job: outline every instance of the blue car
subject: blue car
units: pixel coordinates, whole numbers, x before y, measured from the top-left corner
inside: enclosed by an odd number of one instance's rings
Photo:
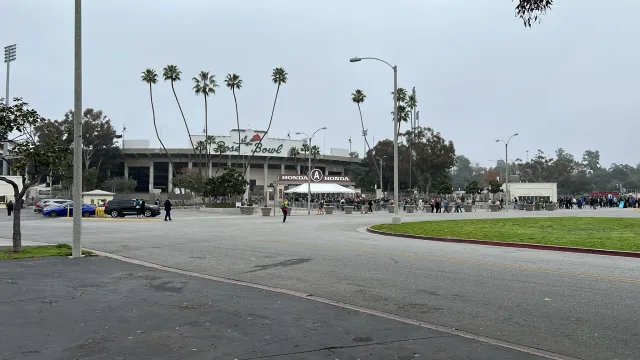
[[[73,202],[67,202],[69,203],[64,203],[57,206],[50,206],[46,208],[42,211],[43,216],[56,217],[61,216],[59,217],[73,216]],[[96,212],[96,207],[88,204],[82,204],[82,216],[84,217],[95,216]]]

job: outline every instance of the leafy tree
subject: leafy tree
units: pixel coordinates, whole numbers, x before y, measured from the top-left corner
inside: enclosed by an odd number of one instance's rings
[[[103,190],[112,192],[117,193],[123,193],[125,194],[134,192],[137,185],[137,180],[130,178],[118,177],[114,177],[103,182],[102,185]]]
[[[141,80],[149,85],[149,91],[152,114],[153,123],[155,131],[157,138],[165,152],[172,167],[175,175],[175,166],[173,166],[173,162],[171,157],[160,137],[157,127],[153,97],[152,86],[158,83],[158,76],[155,70],[148,68],[142,72]]]
[[[454,145],[452,141],[445,141],[439,133],[430,128],[420,127],[414,128],[416,129],[405,132],[405,138],[415,154],[415,169],[419,180],[418,185],[424,192],[428,193],[432,181],[436,179],[441,178],[451,170],[455,163],[456,157]]]
[[[500,177],[500,173],[495,169],[489,169],[485,174],[485,176],[483,180],[484,185],[489,186],[489,183],[493,180],[495,180],[499,178]]]
[[[84,110],[82,119],[83,147],[83,157],[85,168],[96,167],[98,176],[104,162],[109,166],[113,165],[114,159],[118,159],[120,155],[120,150],[116,144],[117,139],[121,137],[117,133],[110,120],[101,110],[95,110],[91,107]],[[66,134],[65,141],[71,147],[73,143],[73,111],[69,110],[64,116],[63,120],[57,123],[64,129]]]
[[[98,184],[99,179],[98,178],[98,170],[94,167],[93,167],[89,169],[85,169],[82,176],[83,184],[82,189],[83,187],[83,191],[91,191],[96,189]]]
[[[206,197],[223,196],[232,197],[244,194],[248,183],[243,174],[236,169],[232,168],[226,168],[224,173],[214,178],[207,179],[204,188],[204,194]]]
[[[283,67],[278,67],[273,69],[271,78],[273,83],[277,85],[276,93],[268,126],[265,132],[257,144],[259,147],[263,140],[268,134],[271,127],[274,114],[279,92],[281,85],[286,84],[288,80],[288,74]],[[252,152],[248,159],[246,169],[245,167],[244,175],[246,175],[246,172],[249,168],[255,152]]]
[[[173,182],[174,186],[180,189],[184,189],[190,191],[195,194],[200,194],[204,193],[205,189],[205,181],[201,175],[200,171],[193,169],[183,169],[173,178]]]
[[[170,81],[171,88],[180,111],[192,148],[199,164],[201,163],[201,159],[196,150],[188,124],[175,90],[174,83],[181,80],[181,75],[182,73],[176,65],[167,65],[163,70],[163,75],[164,81]]]
[[[434,184],[434,190],[437,194],[442,195],[452,194],[453,190],[453,185],[450,177],[446,175],[442,175]]]
[[[582,163],[587,166],[590,170],[594,171],[594,172],[601,168],[600,163],[600,154],[598,150],[592,151],[594,150],[585,150],[585,151],[582,156]]]
[[[493,179],[489,181],[489,186],[488,191],[493,195],[492,198],[495,202],[495,194],[502,192],[502,188],[503,184],[500,180]]]
[[[241,142],[239,117],[237,99],[235,91],[241,89],[243,84],[243,80],[241,79],[239,75],[234,73],[235,74],[227,74],[225,81],[226,86],[232,91],[234,99],[236,116],[238,133],[238,144]],[[241,155],[240,144],[238,150],[237,160],[236,164],[239,164]]]
[[[208,104],[207,100],[210,95],[215,95],[215,90],[218,86],[215,75],[211,74],[207,71],[201,71],[198,75],[198,77],[194,77],[192,78],[194,85],[193,89],[196,95],[202,94],[204,99],[205,113],[205,126],[204,131],[205,135],[205,139],[209,139],[208,130]],[[206,173],[205,177],[209,177],[209,162],[210,146],[206,146],[205,151]]]
[[[6,176],[0,176],[0,180],[10,185],[13,189],[15,205],[13,219],[13,251],[18,252],[22,250],[21,231],[21,205],[25,196],[30,188],[39,183],[47,176],[52,174],[57,175],[61,174],[70,167],[71,159],[71,154],[68,147],[61,145],[54,136],[44,136],[42,140],[38,139],[35,134],[35,127],[45,123],[46,119],[39,115],[36,110],[29,108],[29,105],[20,98],[14,98],[13,104],[8,106],[4,103],[0,104],[0,139],[6,139],[12,136],[13,146],[11,157],[12,169],[21,174],[19,183]],[[6,160],[4,154],[2,160]]]
[[[471,160],[463,155],[456,155],[455,165],[452,177],[453,185],[454,189],[464,188],[466,184],[470,182],[475,172],[474,168],[472,167]]]
[[[473,180],[469,182],[465,188],[465,193],[473,197],[474,197],[482,192],[483,190],[478,181]]]

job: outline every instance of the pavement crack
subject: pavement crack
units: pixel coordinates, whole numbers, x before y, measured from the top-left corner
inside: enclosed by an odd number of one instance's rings
[[[252,360],[261,359],[274,358],[293,355],[306,354],[323,351],[331,351],[336,350],[356,348],[363,347],[368,347],[374,345],[386,345],[411,341],[424,340],[430,339],[439,338],[453,337],[455,335],[449,334],[442,334],[444,335],[431,336],[415,338],[403,339],[390,341],[372,342],[351,345],[329,346],[315,349],[292,352],[274,354],[268,355],[264,355],[246,358],[243,358],[243,360]]]

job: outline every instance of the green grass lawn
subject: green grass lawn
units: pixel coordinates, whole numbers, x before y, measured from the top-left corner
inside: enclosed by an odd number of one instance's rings
[[[23,246],[22,251],[17,253],[13,252],[13,248],[6,248],[0,249],[0,260],[16,259],[45,257],[52,256],[71,256],[72,252],[71,246],[67,244],[57,244],[59,245],[35,246]],[[93,256],[94,254],[89,251],[83,250],[82,255]]]
[[[548,218],[526,218],[504,219],[432,221],[418,222],[409,222],[397,225],[385,224],[371,226],[375,230],[397,233],[421,235],[426,236],[456,238],[539,244],[627,251],[640,251],[640,219],[629,218],[585,217],[552,217]]]

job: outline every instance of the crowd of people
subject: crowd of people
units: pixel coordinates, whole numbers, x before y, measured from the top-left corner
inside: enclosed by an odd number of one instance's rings
[[[575,197],[565,196],[558,197],[558,208],[571,209],[576,208],[581,209],[587,206],[592,209],[603,208],[638,208],[639,206],[637,196],[632,195],[614,196],[610,194],[606,196],[579,196]]]
[[[334,206],[341,211],[346,206],[353,206],[355,211],[363,213],[370,213],[374,211],[385,210],[389,205],[393,205],[393,200],[387,197],[376,198],[357,195],[352,197],[312,197],[312,205],[318,215],[324,214],[324,206]],[[444,213],[453,212],[462,212],[464,204],[471,205],[472,209],[476,210],[476,201],[473,197],[469,199],[463,195],[455,198],[437,197],[416,197],[403,199],[400,204],[400,209],[405,211],[407,205],[415,205],[415,210],[419,212]],[[589,207],[595,209],[604,207],[613,208],[636,208],[640,207],[637,197],[632,195],[616,196],[609,195],[602,197],[576,196],[574,197],[560,196],[557,203],[559,209],[568,209]],[[288,199],[295,204],[305,204],[306,197],[296,197]],[[494,202],[499,205],[499,209],[504,209],[505,203],[504,199],[500,198]],[[519,200],[515,197],[512,202],[514,209],[518,209]],[[525,203],[532,203],[531,201],[521,200]]]

